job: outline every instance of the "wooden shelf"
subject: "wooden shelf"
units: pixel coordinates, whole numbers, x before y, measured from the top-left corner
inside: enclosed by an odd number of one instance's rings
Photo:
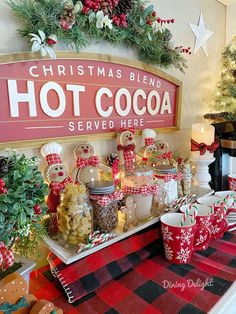
[[[158,222],[160,218],[165,212],[163,211],[161,215],[153,218],[144,222],[140,222],[138,226],[130,228],[126,233],[122,232],[122,228],[124,223],[123,216],[120,212],[119,215],[119,222],[118,227],[115,233],[115,237],[95,247],[85,251],[78,254],[75,253],[77,247],[70,245],[66,244],[63,240],[54,240],[48,237],[44,237],[44,241],[47,247],[58,257],[66,264],[70,264],[106,247],[117,242],[126,238],[154,224]],[[193,187],[191,192],[195,194],[199,197],[204,195],[208,195],[213,193],[214,191],[209,189],[197,187]]]

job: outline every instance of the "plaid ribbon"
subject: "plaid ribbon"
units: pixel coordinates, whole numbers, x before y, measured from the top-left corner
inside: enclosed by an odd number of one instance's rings
[[[156,185],[154,185],[149,187],[146,185],[144,185],[140,188],[138,188],[127,186],[124,187],[123,190],[125,194],[140,194],[144,196],[149,196],[147,195],[153,194],[158,195],[159,191],[159,187]]]
[[[61,191],[61,190],[65,188],[65,184],[68,183],[73,183],[73,181],[71,177],[69,176],[62,182],[58,183],[54,182],[56,183],[50,183],[49,188],[51,188],[53,192],[54,195],[59,195]]]
[[[145,138],[145,144],[146,146],[150,146],[155,145],[154,140],[153,138]]]
[[[175,174],[169,173],[165,175],[159,174],[154,174],[154,176],[156,179],[160,179],[165,181],[163,182],[169,182],[173,179],[179,181],[181,181],[183,179],[183,175],[180,171],[178,174]]]
[[[12,250],[7,248],[4,243],[5,242],[0,242],[0,265],[1,269],[5,271],[7,269],[14,264],[14,254]]]
[[[120,190],[116,190],[115,192],[108,195],[98,195],[90,194],[90,199],[94,200],[102,207],[108,206],[112,201],[117,200],[121,200],[123,197],[123,192]]]
[[[94,166],[98,166],[99,164],[99,160],[98,156],[93,156],[90,158],[86,159],[82,158],[78,158],[76,164],[79,169],[84,168],[84,167],[89,165]]]
[[[161,154],[155,157],[158,159],[162,159],[160,160],[165,159],[172,159],[172,153],[170,152],[165,153]]]
[[[48,165],[57,164],[62,164],[62,161],[59,154],[53,153],[48,155],[47,154],[46,158]]]
[[[216,140],[210,145],[208,145],[204,143],[199,143],[191,139],[191,151],[200,151],[200,155],[204,155],[205,154],[207,150],[211,153],[214,153],[218,148],[220,144],[221,143],[217,140]]]

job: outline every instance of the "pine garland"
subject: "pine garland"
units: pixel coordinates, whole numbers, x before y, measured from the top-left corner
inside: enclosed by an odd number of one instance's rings
[[[146,1],[142,0],[134,0],[130,1],[124,0],[113,1],[89,0],[80,1],[72,0],[63,1],[59,0],[6,0],[13,13],[21,19],[23,26],[19,31],[22,36],[27,38],[32,48],[33,52],[39,51],[44,57],[47,53],[52,57],[56,57],[53,48],[58,39],[67,46],[73,48],[79,51],[87,47],[90,43],[90,36],[98,40],[102,39],[107,41],[114,45],[122,43],[137,50],[141,60],[158,66],[164,68],[174,67],[180,69],[183,73],[186,66],[186,61],[181,53],[185,50],[173,46],[172,35],[170,31],[166,28],[167,23],[174,23],[174,19],[166,20],[162,20],[154,10],[153,5],[145,6]],[[104,4],[108,6],[104,10]]]

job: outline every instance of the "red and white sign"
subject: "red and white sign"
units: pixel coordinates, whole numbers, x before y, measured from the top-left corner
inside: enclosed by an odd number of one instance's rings
[[[43,139],[48,138],[76,136],[80,135],[113,132],[120,129],[133,126],[137,129],[152,128],[177,128],[177,116],[179,109],[179,91],[180,85],[177,80],[162,77],[155,71],[148,71],[131,66],[104,61],[85,60],[76,58],[72,59],[61,58],[54,60],[47,60],[43,59],[30,61],[22,61],[0,64],[0,107],[0,143],[8,142]]]

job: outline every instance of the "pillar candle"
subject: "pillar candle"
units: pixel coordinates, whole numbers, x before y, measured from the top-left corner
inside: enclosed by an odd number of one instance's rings
[[[198,123],[192,125],[192,139],[198,143],[205,143],[206,145],[210,145],[214,142],[215,138],[215,129],[212,125],[204,123]],[[193,158],[202,159],[209,159],[213,158],[213,153],[210,153],[208,150],[204,155],[200,155],[200,152],[198,151],[192,151],[191,154]]]

